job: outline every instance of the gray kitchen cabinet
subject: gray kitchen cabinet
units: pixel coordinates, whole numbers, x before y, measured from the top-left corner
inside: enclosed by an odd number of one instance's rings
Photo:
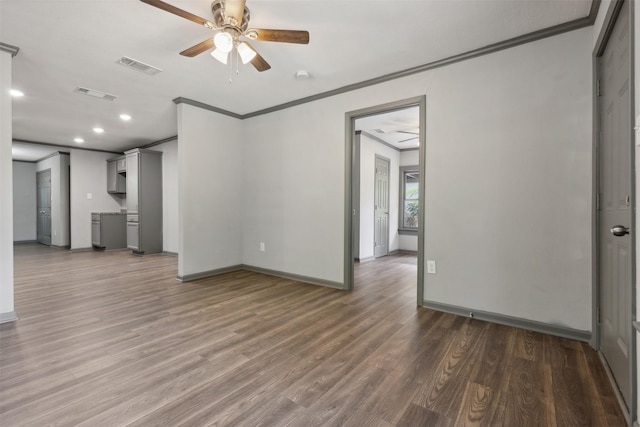
[[[126,248],[126,214],[115,212],[95,212],[91,214],[92,245],[94,249],[103,250],[121,249]]]
[[[117,159],[117,173],[123,174],[126,173],[126,156],[122,156],[122,157]]]
[[[126,194],[126,174],[118,172],[118,163],[122,160],[119,158],[107,160],[107,192],[113,194]]]
[[[163,252],[162,215],[162,153],[157,151],[142,149],[134,149],[126,152],[126,178],[127,196],[126,200],[127,212],[127,247],[133,250],[134,254],[142,255]]]

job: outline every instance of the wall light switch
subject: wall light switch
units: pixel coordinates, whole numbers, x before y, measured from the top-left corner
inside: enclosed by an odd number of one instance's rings
[[[430,274],[436,274],[436,262],[433,260],[427,260],[427,273]]]
[[[266,248],[265,250],[265,244],[264,242],[260,242],[260,250],[261,252],[265,252]]]

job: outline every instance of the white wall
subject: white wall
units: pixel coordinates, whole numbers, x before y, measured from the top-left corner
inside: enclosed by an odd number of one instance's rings
[[[400,152],[382,144],[370,138],[364,134],[361,134],[360,165],[360,232],[359,257],[361,261],[374,257],[374,237],[375,217],[374,213],[375,173],[375,159],[378,155],[390,160],[389,183],[390,196],[389,223],[389,252],[399,250],[398,220],[399,198],[399,164]]]
[[[36,163],[36,171],[38,172],[51,169],[51,244],[54,246],[65,247],[70,245],[70,236],[69,223],[70,219],[69,204],[69,155],[58,153]]]
[[[178,253],[178,154],[178,141],[174,140],[154,146],[153,150],[163,152],[162,158],[163,202],[163,251],[173,253]]]
[[[178,275],[182,277],[242,264],[242,179],[243,175],[242,154],[242,124],[240,120],[184,104],[178,104],[178,157],[179,161],[178,186],[179,207],[178,218],[179,229],[178,248],[179,258]]]
[[[583,330],[591,330],[591,28],[586,28],[459,63],[265,115],[245,120],[245,194],[244,263],[339,282],[343,281],[345,112],[427,94],[426,180],[426,258],[438,261],[438,275],[428,275],[424,287],[426,300]],[[259,241],[266,241],[267,253],[258,252]]]
[[[14,303],[13,233],[13,201],[12,192],[13,188],[12,157],[12,101],[8,92],[12,87],[12,54],[0,50],[0,322],[15,320]]]
[[[591,330],[591,184],[592,180],[591,111],[591,29],[587,28],[454,65],[434,74],[427,101],[426,228],[427,244],[426,259],[437,260],[437,275],[428,275],[425,284],[425,300],[484,310],[586,331]]]
[[[13,161],[13,240],[16,242],[35,241],[37,237],[36,223],[37,219],[36,210],[36,164],[32,162]]]
[[[343,283],[344,207],[344,133],[345,111],[342,104],[331,98],[244,120],[245,135],[244,156],[244,235],[243,258],[245,264],[339,283]],[[266,252],[259,252],[259,242],[265,242]]]
[[[120,212],[124,198],[107,193],[107,160],[118,156],[115,154],[73,149],[70,154],[71,170],[71,250],[92,248],[91,235],[91,212]]]
[[[399,243],[398,244],[398,249],[403,250],[417,252],[418,250],[418,239],[417,234],[415,235],[402,234],[398,236]],[[419,150],[413,150],[409,151],[404,151],[400,152],[400,166],[419,166]]]

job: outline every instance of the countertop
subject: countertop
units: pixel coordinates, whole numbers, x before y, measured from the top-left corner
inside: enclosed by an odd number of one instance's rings
[[[98,215],[96,214],[105,215],[126,215],[126,212],[92,212],[92,215]]]

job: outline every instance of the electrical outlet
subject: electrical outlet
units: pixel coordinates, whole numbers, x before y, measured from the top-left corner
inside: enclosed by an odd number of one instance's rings
[[[266,251],[265,247],[265,243],[264,242],[260,242],[260,243],[259,247],[261,252],[265,252]]]
[[[427,260],[427,273],[430,274],[436,274],[436,262],[433,260]]]
[[[87,193],[87,199],[92,199],[92,193]]]

